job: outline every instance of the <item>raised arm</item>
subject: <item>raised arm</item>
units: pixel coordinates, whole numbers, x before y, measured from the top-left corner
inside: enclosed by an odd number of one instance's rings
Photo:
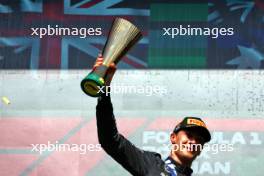
[[[111,101],[110,94],[103,93],[98,99],[98,103],[96,108],[97,128],[99,141],[103,149],[114,159],[119,163],[127,170],[132,174],[138,176],[143,176],[147,175],[149,167],[153,166],[155,161],[160,159],[160,155],[155,154],[151,152],[146,152],[135,147],[130,141],[126,139],[123,135],[119,134],[116,124],[115,118],[113,112],[113,107]],[[105,78],[105,82],[106,86],[109,86],[116,69],[115,65],[111,64],[106,74]],[[100,65],[103,61],[103,59],[99,57],[96,62],[95,67]]]
[[[118,131],[116,124],[115,117],[114,117],[112,104],[109,96],[103,95],[98,98],[98,103],[96,108],[97,124],[97,128],[99,141],[103,149],[114,159],[119,163],[132,174],[138,176],[142,175],[146,175],[148,166],[150,163],[148,160],[150,153],[142,151],[136,147],[122,135]]]

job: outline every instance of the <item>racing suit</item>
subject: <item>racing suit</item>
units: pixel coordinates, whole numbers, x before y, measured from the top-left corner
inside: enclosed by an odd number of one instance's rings
[[[191,168],[182,166],[177,163],[170,157],[163,161],[160,154],[153,152],[141,150],[135,146],[121,134],[119,134],[116,125],[115,118],[113,112],[113,108],[110,97],[103,94],[98,98],[98,103],[96,109],[97,127],[99,142],[104,150],[108,154],[134,176],[189,176],[193,173]]]

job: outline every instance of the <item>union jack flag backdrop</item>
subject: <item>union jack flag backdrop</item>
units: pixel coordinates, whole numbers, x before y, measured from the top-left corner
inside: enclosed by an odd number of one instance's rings
[[[132,21],[142,30],[144,37],[122,61],[120,68],[147,68],[147,47],[148,43],[147,36],[147,27],[149,14],[149,10],[144,7],[129,7],[130,2],[123,2],[119,0],[115,1],[92,0],[69,0],[45,1],[39,0],[33,1],[8,1],[2,2],[0,6],[1,18],[1,37],[0,41],[1,47],[1,59],[0,64],[2,69],[69,69],[90,68],[94,62],[97,55],[102,49],[112,22],[115,17],[120,16]],[[84,39],[79,37],[61,36],[46,36],[41,39],[37,36],[31,36],[31,27],[37,28],[46,27],[49,25],[58,25],[59,27],[92,28],[101,27],[103,35],[99,36],[89,36]],[[136,4],[142,4],[139,0]]]

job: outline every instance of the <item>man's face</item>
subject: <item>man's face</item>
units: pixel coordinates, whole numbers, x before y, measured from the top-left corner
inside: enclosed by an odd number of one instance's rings
[[[204,144],[204,140],[200,135],[200,133],[198,133],[197,129],[193,128],[194,129],[191,128],[187,130],[181,130],[176,133],[178,134],[172,133],[170,137],[173,148],[172,153],[173,151],[175,155],[182,160],[192,161],[193,160],[199,155],[201,151]]]

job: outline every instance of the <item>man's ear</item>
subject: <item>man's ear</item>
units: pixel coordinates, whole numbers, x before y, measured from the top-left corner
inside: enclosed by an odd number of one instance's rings
[[[172,144],[175,144],[177,140],[177,134],[173,132],[172,132],[170,136],[170,140]]]

